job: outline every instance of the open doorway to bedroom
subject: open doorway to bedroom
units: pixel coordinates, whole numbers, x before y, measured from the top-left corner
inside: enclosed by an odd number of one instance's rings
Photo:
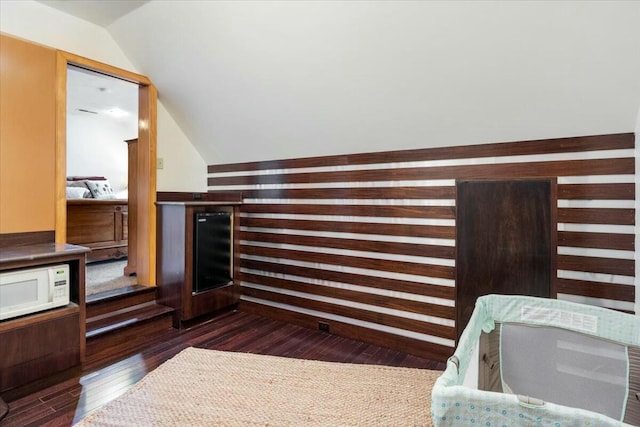
[[[138,284],[135,266],[135,245],[130,245],[129,235],[135,235],[135,215],[129,203],[130,170],[131,150],[138,139],[138,85],[134,83],[72,65],[67,65],[66,154],[67,242],[88,247],[92,250],[87,254],[86,287],[86,298],[90,299]]]
[[[127,144],[133,148],[134,160],[128,162],[128,187],[127,210],[124,215],[116,215],[121,221],[116,220],[115,230],[128,240],[130,247],[132,239],[135,243],[134,253],[128,253],[127,259],[134,262],[137,285],[146,288],[154,288],[156,283],[155,265],[156,236],[155,232],[156,220],[155,204],[156,198],[156,179],[157,91],[150,80],[145,76],[64,51],[57,51],[56,147],[56,184],[55,241],[59,244],[70,243],[67,238],[67,201],[65,193],[67,178],[67,67],[71,65],[131,83],[137,90],[138,109],[137,120],[137,139],[135,144]]]

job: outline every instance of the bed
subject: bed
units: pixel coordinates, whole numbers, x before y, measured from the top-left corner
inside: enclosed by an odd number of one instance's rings
[[[606,427],[640,425],[640,317],[602,308],[551,299],[507,295],[489,295],[478,298],[470,321],[463,333],[453,356],[449,359],[446,370],[437,381],[432,391],[432,415],[435,427],[469,425],[496,426],[597,426]]]
[[[114,193],[109,182],[106,178],[98,176],[90,177],[67,177],[67,242],[87,247],[91,249],[87,256],[87,262],[126,258],[128,254],[128,202],[126,198],[118,198]]]

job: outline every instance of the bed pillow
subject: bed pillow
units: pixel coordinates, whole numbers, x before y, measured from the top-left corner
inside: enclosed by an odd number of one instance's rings
[[[92,197],[96,199],[113,199],[114,197],[113,190],[108,180],[95,181],[93,180],[86,180],[86,185],[91,193]]]
[[[67,181],[66,183],[66,187],[68,188],[73,187],[80,188],[84,190],[86,190],[83,194],[83,198],[92,198],[92,195],[86,183],[86,181]]]
[[[77,199],[90,198],[91,195],[89,190],[87,187],[71,186],[66,186],[66,198],[70,200]]]

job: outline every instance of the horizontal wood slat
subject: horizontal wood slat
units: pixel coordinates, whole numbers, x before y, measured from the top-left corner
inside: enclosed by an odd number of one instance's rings
[[[241,245],[241,254],[293,260],[334,265],[339,265],[351,267],[394,272],[401,272],[407,274],[438,278],[453,279],[455,275],[453,267],[389,260],[361,257],[338,255],[301,251],[271,248],[245,245]]]
[[[259,228],[267,228],[320,231],[362,234],[405,236],[428,238],[455,239],[455,227],[451,226],[433,226],[406,224],[391,224],[352,222],[300,220],[259,218],[240,217],[240,226]]]
[[[608,249],[633,251],[635,246],[635,234],[601,233],[573,232],[561,231],[558,234],[558,245],[563,246],[583,248],[587,248]]]
[[[274,184],[345,182],[360,182],[448,179],[496,179],[529,177],[530,178],[556,176],[596,175],[615,174],[633,174],[635,170],[634,158],[620,158],[616,159],[599,159],[491,164],[383,169],[328,172],[255,175],[228,177],[208,177],[208,186]],[[294,194],[308,195],[315,194],[296,190],[259,190],[242,191],[244,197],[259,197],[270,198],[283,197],[294,198]],[[369,193],[365,192],[362,197],[343,197],[333,196],[324,198],[366,198]],[[285,192],[286,196],[271,196],[275,191]],[[408,190],[402,191],[394,187],[398,193],[416,194]],[[348,190],[372,190],[368,188],[351,188]]]
[[[331,333],[351,338],[390,348],[401,349],[408,353],[438,361],[446,361],[453,353],[454,348],[380,331],[372,331],[371,329],[316,316],[241,300],[239,310],[246,313],[263,313],[260,315],[314,329],[317,329],[319,320],[329,324]]]
[[[243,196],[247,198],[260,198],[275,199],[279,198],[302,199],[455,199],[455,187],[451,186],[449,187],[382,187],[360,188],[324,188],[302,189],[274,189],[242,190]]]
[[[360,240],[350,239],[295,235],[289,234],[267,233],[242,231],[240,235],[242,240],[271,243],[284,244],[291,244],[307,246],[371,252],[407,255],[411,256],[430,257],[449,259],[454,259],[455,253],[454,247],[392,242]]]
[[[602,224],[635,225],[635,209],[600,208],[558,208],[558,223]]]
[[[572,184],[558,185],[558,199],[587,199],[630,200],[635,200],[635,184],[631,183],[620,183],[618,184]]]
[[[585,281],[571,279],[557,278],[558,292],[595,298],[600,298],[631,302],[635,302],[635,286],[631,285],[626,285]]]
[[[635,260],[604,258],[567,255],[558,255],[558,269],[565,270],[599,273],[629,276],[634,276],[635,268]]]
[[[382,289],[399,292],[403,292],[432,297],[453,300],[455,297],[455,288],[447,286],[425,284],[397,279],[391,279],[383,277],[377,277],[358,274],[291,265],[280,263],[276,263],[247,259],[241,259],[241,267],[248,269],[304,277],[308,278]]]
[[[438,317],[452,320],[455,313],[454,307],[433,304],[411,300],[356,291],[340,288],[309,284],[302,282],[280,278],[270,277],[248,273],[240,273],[240,278],[242,282],[248,282],[276,288],[283,289],[350,301],[397,310]]]
[[[311,204],[276,204],[265,203],[261,204],[243,204],[241,207],[241,212],[248,213],[265,213],[311,215],[354,216],[412,218],[455,219],[455,207],[451,206],[387,206],[371,205]]]
[[[261,290],[243,286],[242,291],[243,295],[250,297],[291,305],[307,309],[331,314],[355,319],[415,332],[450,339],[455,339],[455,332],[454,328],[437,324],[410,319],[398,316],[334,304],[316,300]]]
[[[392,151],[357,154],[316,157],[217,165],[208,165],[208,173],[295,168],[354,165],[399,162],[472,158],[576,152],[586,151],[628,149],[634,148],[634,133],[587,136],[501,143],[422,149]]]
[[[635,209],[617,208],[616,200],[635,201],[635,184],[617,175],[635,175],[634,133],[559,139],[291,159],[209,166],[208,191],[236,189],[248,203],[241,205],[239,245],[242,256],[235,265],[254,298],[308,310],[340,315],[355,321],[376,318],[373,322],[411,331],[430,330],[429,334],[444,337],[455,329],[434,331],[429,323],[414,320],[408,325],[392,317],[381,318],[368,310],[360,312],[321,300],[329,298],[455,320],[455,307],[415,301],[419,297],[404,299],[403,293],[455,301],[455,287],[419,283],[445,279],[450,283],[455,282],[455,267],[414,262],[411,256],[455,261],[455,224],[415,220],[456,220],[456,188],[452,181],[569,178],[553,188],[561,204],[581,206],[580,201],[608,200],[607,204],[583,203],[587,206],[611,206],[606,208],[558,208],[554,213],[559,224],[635,225]],[[614,251],[635,251],[635,235],[621,228],[580,227],[588,231],[559,231],[552,236],[553,243],[577,253],[617,256]],[[617,258],[558,254],[554,269],[635,277],[635,262],[624,253]],[[558,278],[554,271],[554,292],[633,303],[635,299],[635,286]],[[436,353],[445,358],[450,354],[450,348],[329,320],[333,333],[342,330],[350,337],[359,336],[370,342],[379,339],[382,345],[416,345],[423,351]],[[278,316],[315,328],[319,318],[263,304],[244,301],[240,304],[255,308],[257,313]],[[295,291],[309,295],[304,298],[295,298],[281,293]],[[252,288],[250,283],[273,288],[273,293]],[[372,271],[356,274],[339,270],[359,268]],[[339,251],[362,251],[358,256],[333,253]],[[402,274],[416,275],[408,280],[391,279]],[[426,245],[407,238],[434,239]],[[389,291],[389,296],[378,295],[376,290]],[[299,262],[309,263],[309,267],[296,267]],[[388,278],[377,277],[376,272],[384,272]],[[567,153],[563,156],[545,157],[556,153]],[[289,250],[279,246],[298,245]],[[447,179],[446,183],[428,182]],[[250,259],[262,256],[267,260]]]

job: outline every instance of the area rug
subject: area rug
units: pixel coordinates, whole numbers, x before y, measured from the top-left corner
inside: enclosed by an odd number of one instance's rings
[[[315,361],[251,354],[187,348],[148,374],[128,392],[82,420],[75,426],[326,426],[432,426],[430,415],[431,388],[441,372],[431,370]]]

